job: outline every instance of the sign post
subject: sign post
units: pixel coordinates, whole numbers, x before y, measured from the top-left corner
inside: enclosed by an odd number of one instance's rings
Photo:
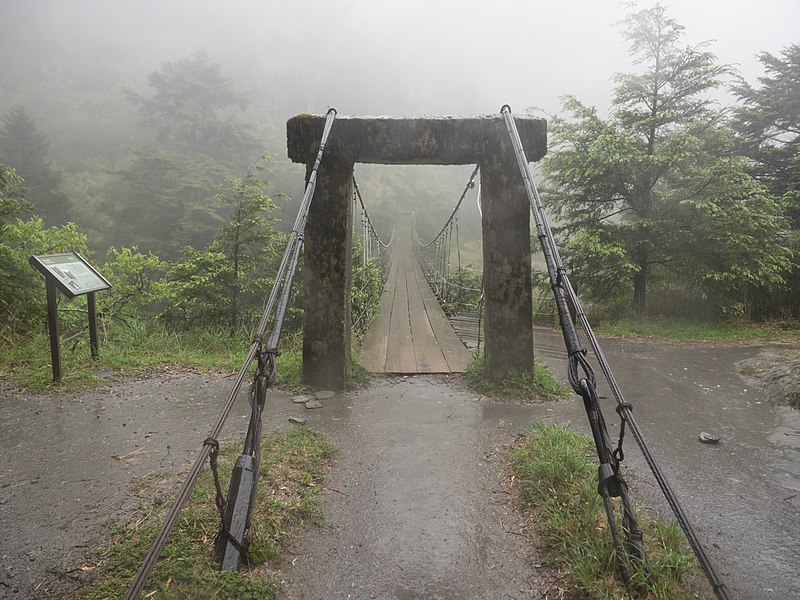
[[[47,295],[48,326],[51,350],[53,381],[61,380],[61,368],[57,305],[57,289],[70,299],[87,293],[87,301],[91,354],[93,359],[98,359],[99,349],[97,329],[95,292],[111,288],[111,284],[81,256],[74,252],[29,257],[29,263],[43,275],[46,283]]]

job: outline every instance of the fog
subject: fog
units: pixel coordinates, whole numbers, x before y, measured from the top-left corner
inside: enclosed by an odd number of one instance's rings
[[[187,0],[125,2],[102,0],[3,0],[1,71],[6,71],[8,61],[26,60],[46,78],[49,66],[66,54],[120,67],[118,83],[130,85],[166,60],[172,60],[205,48],[213,61],[221,63],[240,88],[251,92],[251,102],[269,104],[281,118],[302,112],[323,112],[332,105],[343,114],[484,114],[496,112],[507,102],[518,112],[534,105],[549,113],[558,112],[560,95],[572,94],[602,110],[607,106],[612,74],[633,68],[616,24],[630,11],[630,4],[598,0],[554,2],[503,0],[493,2],[417,0],[343,0],[292,2],[241,0],[218,2]],[[795,0],[734,1],[676,0],[665,2],[671,16],[686,27],[686,43],[714,40],[710,48],[722,62],[737,65],[745,78],[752,81],[761,71],[754,55],[762,51],[776,52],[797,40],[800,6]],[[16,102],[31,103],[23,86],[4,77],[0,109]]]
[[[276,175],[278,190],[297,198],[301,193],[303,167],[286,165],[285,121],[295,113],[323,113],[333,105],[341,115],[455,115],[496,114],[506,102],[519,114],[536,107],[546,116],[559,113],[560,97],[569,93],[607,113],[613,74],[635,70],[618,24],[632,9],[631,4],[600,0],[569,1],[503,0],[492,2],[441,0],[308,0],[302,3],[255,0],[213,2],[206,0],[0,0],[0,117],[17,105],[24,106],[48,140],[50,156],[58,167],[74,174],[91,173],[91,177],[73,177],[71,185],[92,200],[86,179],[97,183],[127,158],[144,136],[140,114],[125,100],[124,89],[148,95],[147,76],[167,61],[176,61],[202,50],[249,100],[249,108],[241,116],[263,147],[283,162]],[[724,63],[735,65],[746,80],[753,82],[763,70],[755,54],[765,51],[775,54],[797,40],[800,6],[796,0],[763,0],[759,3],[676,0],[666,2],[670,16],[685,26],[685,43],[711,42],[709,48]],[[369,202],[373,192],[382,194],[381,202],[401,210],[403,188],[386,182],[428,177],[420,167],[407,177],[400,172],[370,177],[383,187],[362,187]],[[427,203],[444,216],[460,194],[470,169],[445,170],[448,184],[413,185],[415,191],[433,187],[451,189],[452,201],[443,197]],[[733,101],[721,90],[718,98],[724,105]]]

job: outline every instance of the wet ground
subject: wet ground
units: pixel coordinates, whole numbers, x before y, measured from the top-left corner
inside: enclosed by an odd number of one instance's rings
[[[544,598],[552,580],[520,532],[521,524],[510,497],[509,484],[503,475],[501,446],[527,425],[525,412],[491,410],[496,406],[438,376],[379,380],[367,389],[331,401],[315,425],[327,430],[341,450],[329,480],[324,509],[331,528],[314,530],[301,538],[292,546],[293,563],[286,571],[288,596],[291,600],[333,598],[458,600],[468,598]]]
[[[377,379],[369,388],[325,400],[321,409],[308,410],[279,394],[270,394],[267,429],[288,426],[289,415],[307,416],[309,425],[328,431],[340,449],[323,496],[330,529],[308,531],[294,542],[284,572],[287,598],[539,598],[552,582],[518,534],[520,523],[511,508],[497,450],[537,419],[568,421],[583,429],[585,421],[579,402],[532,406],[482,399],[453,380],[431,377]],[[647,439],[734,598],[800,598],[800,412],[771,404],[737,373],[737,364],[777,347],[692,347],[610,341],[603,345]],[[221,376],[161,373],[108,384],[88,393],[35,397],[0,385],[5,462],[0,477],[0,558],[0,598],[44,597],[70,583],[68,568],[79,566],[82,553],[100,531],[99,525],[142,500],[131,480],[148,472],[181,473],[195,457],[232,383]],[[633,496],[666,514],[668,510],[631,437],[626,438],[626,462],[634,474]],[[557,335],[537,330],[536,348],[557,374],[565,371]],[[224,434],[237,438],[246,428],[247,400],[240,398]],[[719,445],[702,445],[696,437],[702,430],[722,437]],[[613,438],[617,432],[612,405],[604,399]]]

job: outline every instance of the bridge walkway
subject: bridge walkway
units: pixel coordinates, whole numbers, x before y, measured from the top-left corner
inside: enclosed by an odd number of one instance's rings
[[[359,357],[360,364],[370,372],[406,374],[419,373],[451,373],[464,372],[471,359],[470,353],[454,331],[426,280],[412,249],[410,234],[394,240],[394,254],[388,279],[381,298],[381,306],[378,314],[373,320],[363,340]]]

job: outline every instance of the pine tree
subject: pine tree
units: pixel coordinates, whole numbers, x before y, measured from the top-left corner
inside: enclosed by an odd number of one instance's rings
[[[42,217],[47,224],[63,224],[70,220],[71,208],[69,200],[59,188],[61,180],[61,174],[48,159],[48,143],[45,134],[39,131],[31,115],[22,106],[16,105],[3,118],[0,130],[0,162],[14,167],[17,173],[25,181],[25,196],[32,205],[34,212]]]

